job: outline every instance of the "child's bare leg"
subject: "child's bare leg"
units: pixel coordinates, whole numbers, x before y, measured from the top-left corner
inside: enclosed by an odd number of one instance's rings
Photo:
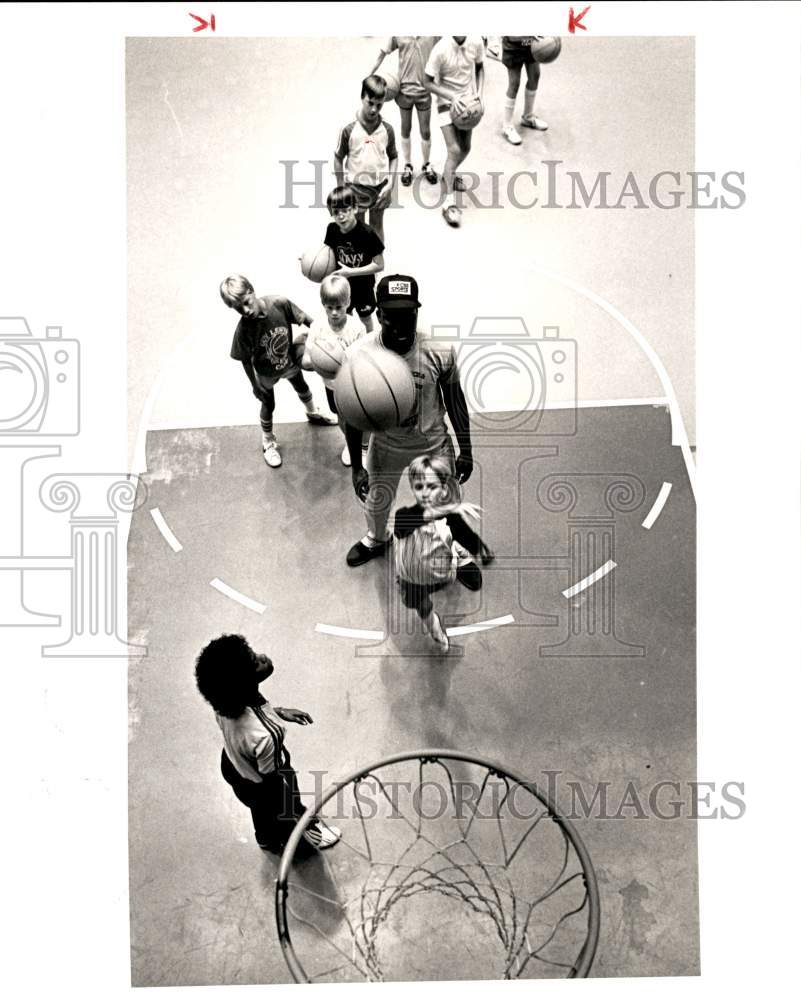
[[[369,210],[369,225],[383,242],[384,240],[383,222],[384,212],[385,211],[383,207],[380,208],[375,206]]]
[[[423,167],[430,164],[431,142],[431,131],[430,127],[431,111],[431,105],[427,108],[417,107],[418,122],[421,139],[421,147],[423,162]]]
[[[408,181],[404,179],[404,184],[411,184],[412,170],[411,141],[412,117],[412,108],[399,108],[400,112],[401,126],[401,136],[400,140],[401,150],[404,166],[404,177],[408,173]]]
[[[538,63],[534,62],[526,65],[527,75],[527,82],[524,94],[524,109],[521,121],[526,126],[542,131],[547,130],[548,126],[546,122],[536,117],[534,112],[534,108],[540,76],[540,67]]]
[[[518,145],[522,141],[513,124],[514,109],[521,79],[521,66],[507,66],[508,84],[505,97],[503,127],[503,135],[511,144]]]
[[[443,182],[446,194],[450,200],[453,194],[454,177],[456,169],[461,163],[466,155],[463,150],[457,134],[458,130],[452,125],[447,125],[442,128],[443,137],[446,145],[447,155],[443,173]]]

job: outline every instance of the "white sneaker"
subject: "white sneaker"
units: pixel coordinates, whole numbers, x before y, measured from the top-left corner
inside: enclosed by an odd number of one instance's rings
[[[333,846],[341,839],[341,831],[336,827],[327,825],[320,819],[310,825],[303,833],[303,839],[308,843],[319,850],[324,850]]]
[[[548,123],[532,114],[528,115],[524,115],[521,119],[521,124],[526,127],[541,131],[544,131],[548,129]]]
[[[344,467],[351,467],[351,463],[349,451],[347,444],[346,444],[343,449],[341,453],[341,461]]]
[[[503,127],[503,135],[512,145],[520,145],[522,142],[522,138],[513,125]]]
[[[282,460],[277,442],[274,440],[263,442],[263,457],[266,464],[272,468],[276,468],[282,466]]]

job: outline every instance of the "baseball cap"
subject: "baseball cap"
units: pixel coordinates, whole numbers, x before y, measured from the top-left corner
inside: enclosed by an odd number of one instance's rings
[[[418,298],[418,286],[416,280],[411,276],[399,274],[384,276],[379,282],[376,289],[376,300],[378,305],[384,309],[413,308],[421,307]]]

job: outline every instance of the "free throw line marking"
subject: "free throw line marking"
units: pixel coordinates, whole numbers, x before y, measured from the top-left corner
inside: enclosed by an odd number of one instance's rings
[[[498,627],[506,624],[510,624],[514,622],[514,617],[510,614],[501,617],[476,623],[471,625],[458,626],[446,629],[447,634],[449,637],[469,634],[483,631]]]
[[[211,586],[224,595],[261,615],[266,610],[266,606],[244,595],[217,578],[215,578],[210,581]]]
[[[342,627],[318,623],[315,627],[315,632],[337,636],[350,638],[381,641],[384,637],[383,631],[366,630]]]
[[[652,507],[642,523],[642,527],[649,530],[658,518],[667,500],[672,488],[672,484],[668,482],[663,482],[658,495]]]
[[[610,573],[617,565],[613,560],[609,560],[604,565],[582,580],[562,592],[565,598],[570,598],[582,592],[590,587],[597,581]]]
[[[150,513],[153,520],[162,536],[174,552],[180,552],[183,547],[167,524],[158,506],[150,509]]]

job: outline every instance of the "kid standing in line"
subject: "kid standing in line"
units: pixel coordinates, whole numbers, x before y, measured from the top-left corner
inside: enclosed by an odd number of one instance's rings
[[[433,184],[439,179],[430,162],[431,142],[430,122],[432,98],[425,86],[425,66],[435,43],[439,40],[437,36],[391,36],[382,44],[378,58],[369,75],[376,74],[385,57],[394,51],[398,51],[399,84],[400,88],[395,100],[400,111],[401,127],[401,150],[405,164],[401,176],[401,183],[405,186],[410,186],[414,176],[411,148],[412,110],[416,107],[420,132],[423,164],[421,170],[427,181]]]
[[[252,285],[243,275],[231,275],[221,283],[220,293],[225,304],[240,314],[241,318],[235,330],[230,356],[241,362],[254,394],[261,403],[260,418],[264,461],[272,468],[280,467],[282,460],[273,429],[272,419],[275,406],[274,387],[282,378],[289,380],[305,408],[308,422],[318,425],[336,425],[338,418],[318,412],[297,360],[297,349],[302,346],[304,335],[294,336],[293,325],[311,326],[312,318],[287,298],[276,296],[256,296]]]
[[[513,123],[514,109],[521,79],[521,67],[526,66],[527,81],[524,93],[524,110],[520,121],[523,126],[540,131],[548,130],[548,123],[534,115],[534,107],[540,76],[540,66],[531,53],[531,43],[539,36],[503,36],[501,61],[507,69],[508,81],[504,111],[503,135],[511,144],[520,145],[522,140]]]
[[[367,213],[370,226],[383,242],[383,215],[391,200],[398,160],[393,127],[381,117],[386,91],[386,83],[381,76],[371,75],[362,81],[361,104],[354,119],[341,129],[334,155],[334,170],[339,187],[347,181],[352,187],[356,195],[359,221],[364,222]]]
[[[345,349],[366,333],[365,328],[358,316],[349,313],[351,294],[350,286],[345,277],[335,273],[325,278],[321,284],[320,296],[324,311],[323,315],[314,320],[309,331],[301,364],[303,370],[314,370],[311,361],[311,351],[316,339],[335,338]],[[321,376],[324,384],[328,405],[333,414],[337,414],[334,393],[334,379]],[[348,468],[351,464],[347,444],[345,444],[341,456],[342,464]],[[344,424],[340,418],[340,426],[344,433]]]
[[[457,113],[464,109],[471,95],[483,98],[484,73],[484,43],[480,36],[450,36],[441,38],[433,48],[425,68],[426,88],[438,97],[437,117],[447,149],[447,160],[442,174],[446,197],[442,211],[446,222],[455,228],[461,224],[461,209],[454,203],[453,192],[464,188],[455,175],[457,167],[469,156],[473,132],[455,128],[451,118],[452,110]]]
[[[396,544],[396,565],[403,604],[417,611],[426,629],[443,652],[449,650],[449,640],[438,615],[433,609],[431,594],[442,589],[456,579],[470,590],[477,591],[482,587],[482,575],[477,563],[460,556],[460,549],[480,558],[486,566],[495,556],[461,515],[477,516],[478,508],[461,501],[461,489],[446,460],[438,457],[420,456],[410,463],[408,473],[416,504],[396,511],[394,525]]]
[[[376,308],[375,288],[375,275],[384,269],[383,253],[384,245],[380,236],[358,218],[358,199],[352,185],[345,185],[335,189],[327,198],[328,210],[334,221],[328,225],[323,243],[333,250],[339,267],[334,273],[347,279],[350,286],[351,299],[348,311],[357,313],[369,333],[373,328],[372,315]]]

